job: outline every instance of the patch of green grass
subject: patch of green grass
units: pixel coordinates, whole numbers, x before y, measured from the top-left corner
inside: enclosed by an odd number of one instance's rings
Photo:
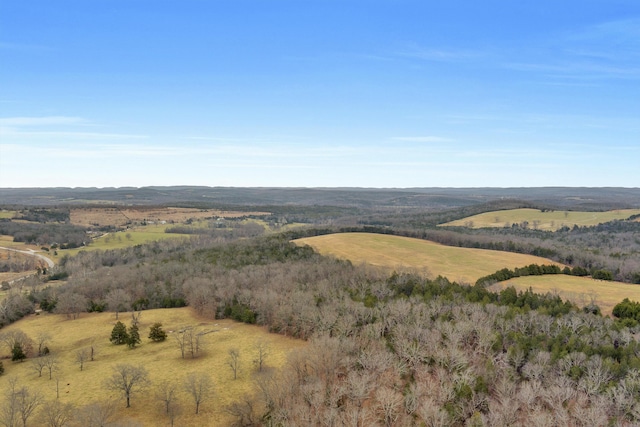
[[[512,286],[521,291],[531,288],[536,293],[545,293],[550,292],[573,302],[582,307],[588,304],[593,300],[601,309],[604,314],[611,314],[613,307],[625,298],[640,302],[640,285],[635,285],[618,282],[596,280],[586,277],[580,277],[558,274],[560,275],[529,276],[516,278],[493,285],[490,289],[496,291]]]
[[[234,401],[258,391],[255,382],[256,371],[252,363],[255,343],[263,341],[269,345],[270,353],[265,364],[272,370],[283,365],[291,351],[306,346],[305,342],[266,332],[263,328],[227,320],[212,320],[198,317],[190,308],[143,310],[140,320],[141,345],[134,349],[110,344],[109,338],[116,319],[114,313],[98,313],[82,314],[79,319],[69,320],[63,315],[44,314],[31,316],[2,329],[2,333],[19,329],[35,340],[39,332],[46,331],[52,338],[48,346],[59,361],[59,369],[50,381],[46,372],[40,378],[29,360],[18,364],[4,358],[5,373],[0,378],[0,389],[5,389],[10,378],[17,377],[20,385],[39,390],[47,401],[56,398],[56,377],[60,380],[60,400],[78,407],[110,398],[117,399],[119,417],[133,418],[144,426],[170,425],[154,395],[157,385],[163,381],[169,381],[178,385],[178,401],[182,409],[175,425],[196,426],[226,426],[232,423],[230,416],[224,412],[224,407]],[[112,366],[123,364],[144,365],[153,384],[149,389],[132,397],[132,408],[126,409],[124,399],[104,387],[105,380],[113,374]],[[189,372],[206,372],[213,378],[214,396],[202,403],[200,415],[193,414],[195,407],[190,397],[182,390],[182,382]],[[204,351],[197,359],[183,359],[175,338],[177,331],[186,326],[192,326],[209,331],[204,337]],[[161,322],[169,337],[164,342],[154,343],[147,339],[149,328],[154,322]],[[96,350],[95,362],[87,361],[82,372],[75,362],[77,350],[89,348],[92,344]],[[240,353],[240,369],[236,380],[226,362],[230,348],[237,348]],[[122,312],[119,319],[128,325],[131,317]],[[0,357],[9,355],[8,349],[1,347]]]
[[[106,234],[97,238],[93,239],[89,245],[79,248],[61,250],[57,250],[57,256],[52,256],[52,258],[59,258],[65,255],[72,256],[83,250],[95,250],[100,249],[104,250],[124,248],[159,240],[175,238],[184,238],[190,236],[186,234],[165,233],[165,229],[172,225],[147,225],[149,226],[138,227],[135,229]]]
[[[528,228],[544,230],[555,231],[565,226],[571,228],[575,225],[582,226],[592,226],[611,221],[628,219],[632,215],[640,214],[640,209],[628,209],[603,212],[559,211],[542,211],[535,209],[513,209],[498,211],[488,212],[449,222],[439,226],[458,226],[472,228],[496,228],[510,227],[514,224],[523,224],[526,220]]]
[[[532,264],[559,264],[545,258],[508,252],[446,246],[433,242],[419,239],[388,235],[368,233],[339,233],[300,239],[293,241],[298,244],[308,244],[322,254],[332,255],[338,258],[347,259],[356,264],[365,263],[393,270],[416,270],[431,277],[440,275],[461,283],[474,283],[479,278],[505,268],[511,269]]]
[[[10,219],[14,218],[17,212],[16,211],[4,210],[0,210],[0,219]]]

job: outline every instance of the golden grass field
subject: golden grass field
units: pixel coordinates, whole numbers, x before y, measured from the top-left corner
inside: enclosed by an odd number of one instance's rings
[[[229,320],[211,320],[196,316],[190,308],[143,310],[140,320],[141,345],[134,349],[110,344],[109,339],[115,320],[114,313],[85,313],[75,320],[68,319],[63,315],[42,314],[30,316],[2,329],[1,333],[19,329],[35,340],[39,331],[46,331],[53,337],[48,347],[59,359],[59,369],[50,381],[46,372],[39,378],[29,359],[18,364],[4,358],[5,373],[0,378],[0,390],[5,389],[10,378],[18,377],[20,385],[39,390],[45,399],[50,400],[56,398],[56,384],[55,377],[59,378],[61,401],[71,403],[76,407],[111,398],[117,399],[118,417],[131,418],[145,426],[169,425],[159,402],[155,399],[154,385],[166,380],[179,385],[178,400],[181,410],[175,425],[199,427],[231,425],[232,419],[224,410],[225,406],[242,396],[250,395],[257,391],[255,380],[256,373],[252,363],[255,343],[262,341],[268,344],[271,352],[265,363],[271,371],[285,364],[288,353],[307,345],[304,341],[268,333],[261,327],[239,323]],[[137,365],[142,363],[149,373],[151,387],[144,392],[132,395],[131,408],[125,408],[125,399],[104,387],[104,381],[113,374],[112,366],[123,363]],[[194,359],[182,359],[172,332],[186,326],[191,326],[214,331],[205,336],[205,352],[201,357]],[[214,395],[202,403],[199,415],[195,416],[195,406],[191,397],[182,390],[182,382],[189,372],[206,372],[214,381]],[[76,351],[88,347],[92,341],[97,351],[95,361],[85,363],[83,372],[75,362]],[[163,328],[169,335],[165,342],[154,343],[147,339],[149,328],[154,322],[162,322]],[[234,380],[232,370],[226,365],[227,351],[236,347],[240,352],[240,367],[238,379]],[[126,324],[130,324],[130,314],[121,312],[120,319]],[[9,356],[8,349],[1,347],[0,357]]]
[[[15,211],[6,210],[2,209],[1,211],[0,209],[0,219],[9,219],[13,218],[16,213]]]
[[[532,264],[551,264],[562,265],[545,258],[528,255],[498,251],[447,246],[424,240],[397,236],[368,233],[339,233],[300,239],[293,241],[301,245],[307,244],[322,254],[329,255],[348,260],[355,264],[365,263],[390,269],[401,270],[409,269],[421,272],[429,277],[443,276],[460,283],[474,283],[479,278],[505,268],[511,269]]]
[[[614,306],[626,298],[636,301],[640,301],[640,285],[636,285],[618,282],[613,282],[597,280],[587,277],[578,277],[559,274],[560,275],[529,276],[516,278],[494,284],[489,289],[493,291],[499,291],[511,285],[520,291],[525,291],[531,287],[534,292],[544,294],[548,292],[558,295],[562,298],[573,302],[582,307],[588,304],[593,300],[601,309],[603,314],[610,315]]]
[[[574,225],[583,226],[591,226],[614,220],[623,220],[628,218],[633,215],[640,214],[640,209],[630,209],[601,212],[559,211],[549,211],[543,212],[536,209],[514,209],[510,210],[503,210],[483,213],[443,224],[439,226],[458,226],[471,228],[506,227],[510,227],[514,224],[520,224],[527,220],[528,227],[542,230],[555,231],[564,226],[572,228]]]

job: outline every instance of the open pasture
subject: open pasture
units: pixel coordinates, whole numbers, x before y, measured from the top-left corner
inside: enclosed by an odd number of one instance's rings
[[[32,358],[18,364],[4,358],[5,373],[0,378],[0,389],[5,389],[10,378],[18,377],[18,385],[39,390],[47,401],[56,399],[56,377],[59,381],[60,401],[73,404],[77,408],[88,404],[114,399],[118,409],[117,417],[133,419],[144,426],[170,425],[169,419],[165,416],[162,405],[155,396],[159,384],[165,380],[177,385],[177,399],[180,409],[175,425],[194,426],[228,426],[234,420],[223,410],[229,403],[258,392],[255,382],[256,370],[252,363],[257,342],[267,343],[270,351],[266,364],[268,370],[276,369],[284,364],[290,352],[304,346],[305,342],[266,332],[263,328],[227,320],[214,320],[198,317],[190,308],[143,310],[139,325],[142,344],[134,349],[110,344],[109,338],[116,319],[113,313],[83,313],[79,319],[71,320],[62,315],[45,314],[38,316],[33,315],[2,329],[2,333],[19,329],[35,340],[40,332],[47,332],[51,337],[48,347],[58,360],[58,368],[50,381],[46,367],[40,378],[33,367]],[[125,408],[125,399],[104,387],[104,381],[113,374],[112,367],[118,364],[143,365],[148,372],[151,385],[146,391],[132,395],[131,408]],[[202,403],[199,415],[195,415],[195,406],[191,397],[183,389],[183,381],[189,372],[204,372],[211,376],[214,386],[214,394]],[[208,333],[204,337],[204,349],[201,357],[183,359],[175,337],[178,330],[190,325]],[[154,343],[146,338],[153,322],[161,322],[168,335],[166,342]],[[82,372],[76,362],[76,352],[94,345],[96,352],[95,361],[86,361]],[[238,378],[234,380],[232,370],[226,363],[230,348],[238,348],[240,365]],[[120,320],[127,324],[131,323],[129,313],[120,313]],[[1,347],[0,358],[10,355],[6,347]]]
[[[601,308],[603,314],[610,315],[614,306],[619,303],[625,298],[636,301],[640,301],[640,286],[626,283],[597,280],[587,277],[578,277],[559,274],[557,275],[530,276],[515,278],[492,285],[490,289],[494,291],[499,291],[509,286],[513,286],[517,291],[525,291],[530,288],[535,292],[544,294],[548,292],[559,295],[563,299],[569,300],[582,307],[593,301]]]
[[[439,226],[456,226],[472,228],[499,228],[510,227],[514,224],[521,225],[526,222],[529,228],[542,230],[555,231],[565,226],[571,228],[575,225],[580,226],[592,226],[614,220],[627,220],[630,216],[640,214],[640,209],[627,209],[602,212],[564,211],[544,211],[526,208],[488,212],[445,223]]]
[[[0,209],[0,219],[10,219],[14,217],[16,213],[15,211]]]
[[[322,254],[329,255],[348,260],[355,264],[365,263],[386,268],[390,270],[415,270],[433,278],[440,275],[457,282],[473,284],[478,278],[495,272],[503,268],[512,268],[535,264],[544,265],[559,264],[542,257],[498,251],[447,246],[424,240],[397,236],[368,233],[339,233],[300,239],[293,241],[302,245],[307,244]]]
[[[140,226],[133,229],[123,231],[107,233],[93,239],[89,245],[83,247],[63,250],[59,249],[56,252],[57,255],[48,254],[54,261],[59,260],[62,256],[67,255],[72,256],[83,250],[102,250],[119,249],[165,239],[190,237],[185,234],[165,233],[165,229],[171,225],[155,225]]]

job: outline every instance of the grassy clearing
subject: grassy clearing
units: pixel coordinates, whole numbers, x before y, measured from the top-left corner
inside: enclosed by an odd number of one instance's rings
[[[89,245],[79,248],[61,250],[57,249],[57,255],[49,254],[52,259],[59,260],[62,256],[67,255],[72,256],[83,250],[100,250],[119,249],[165,239],[190,237],[189,235],[183,234],[165,233],[165,229],[172,225],[149,225],[138,227],[134,229],[112,233],[108,233],[102,236],[93,239]]]
[[[267,360],[268,369],[276,369],[284,364],[290,351],[304,346],[305,342],[267,333],[263,328],[227,320],[211,320],[198,317],[188,308],[143,311],[140,321],[140,333],[143,343],[133,350],[110,344],[109,339],[115,320],[114,313],[99,313],[83,314],[78,320],[70,320],[62,315],[31,316],[5,328],[1,332],[19,329],[35,340],[39,331],[46,331],[53,337],[48,348],[59,358],[59,369],[50,381],[46,372],[40,378],[29,360],[18,364],[4,359],[5,374],[0,377],[0,389],[4,389],[10,377],[19,377],[19,384],[40,390],[47,401],[56,397],[56,377],[60,378],[60,401],[72,403],[76,407],[111,398],[117,398],[119,417],[133,418],[144,426],[169,425],[154,394],[154,385],[166,380],[179,385],[178,401],[182,410],[175,425],[196,426],[217,426],[230,425],[232,421],[223,408],[233,401],[257,391],[255,383],[255,370],[252,364],[255,343],[262,340],[270,346],[270,354]],[[104,380],[112,375],[112,366],[123,363],[136,365],[141,364],[148,370],[152,385],[147,391],[131,397],[132,408],[126,409],[124,399],[104,387]],[[205,335],[205,353],[197,359],[182,359],[173,333],[186,325],[216,331]],[[189,372],[207,372],[213,379],[215,392],[213,397],[203,403],[199,416],[194,415],[195,407],[190,397],[182,389],[182,381]],[[85,363],[83,372],[75,362],[76,351],[90,346],[92,342],[97,350],[96,361]],[[147,338],[149,327],[155,322],[162,322],[164,330],[170,334],[166,342],[152,343]],[[226,362],[230,348],[240,349],[240,370],[236,381]],[[127,313],[119,315],[122,321],[129,324]],[[0,348],[0,356],[9,355],[7,348]]]
[[[514,224],[521,224],[526,221],[529,228],[534,228],[542,230],[555,231],[564,226],[572,228],[574,225],[583,226],[593,226],[598,224],[615,220],[623,220],[628,218],[633,215],[640,214],[640,209],[631,209],[602,212],[556,211],[549,211],[543,212],[536,209],[515,209],[511,210],[507,210],[488,212],[439,225],[442,226],[460,226],[472,228],[488,228],[492,227],[496,228],[510,227]]]
[[[613,307],[625,298],[640,302],[640,285],[603,281],[585,277],[579,277],[564,275],[546,275],[542,276],[529,276],[517,278],[495,284],[490,289],[496,291],[512,286],[519,290],[524,291],[531,287],[534,292],[543,294],[549,292],[557,294],[563,299],[567,299],[582,307],[590,303],[592,299],[599,306],[604,314],[611,314]]]
[[[308,244],[322,254],[326,254],[349,260],[356,264],[365,263],[390,269],[403,270],[412,269],[432,277],[440,275],[461,283],[474,283],[479,278],[506,267],[511,269],[532,264],[558,264],[548,259],[534,256],[497,251],[446,246],[432,242],[418,239],[388,235],[365,233],[341,233],[294,240],[298,244]]]
[[[17,212],[15,211],[6,210],[2,209],[1,211],[0,209],[0,219],[10,219],[14,218],[14,217]]]

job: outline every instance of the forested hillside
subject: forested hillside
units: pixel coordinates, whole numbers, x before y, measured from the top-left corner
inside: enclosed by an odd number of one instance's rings
[[[235,409],[239,424],[252,420],[275,425],[510,425],[633,425],[640,422],[640,347],[631,330],[610,319],[586,313],[552,295],[520,294],[509,288],[496,295],[479,286],[461,286],[441,277],[432,281],[406,274],[385,275],[377,271],[318,256],[309,247],[297,247],[279,236],[218,244],[203,238],[158,243],[117,251],[84,252],[63,262],[58,268],[70,277],[64,285],[30,293],[29,299],[48,309],[72,315],[88,310],[122,310],[189,305],[209,318],[222,317],[263,325],[273,332],[310,340],[309,348],[294,355],[285,370],[258,378],[255,395],[241,397]],[[248,414],[258,401],[266,404],[266,413]],[[21,309],[18,295],[3,312]]]

